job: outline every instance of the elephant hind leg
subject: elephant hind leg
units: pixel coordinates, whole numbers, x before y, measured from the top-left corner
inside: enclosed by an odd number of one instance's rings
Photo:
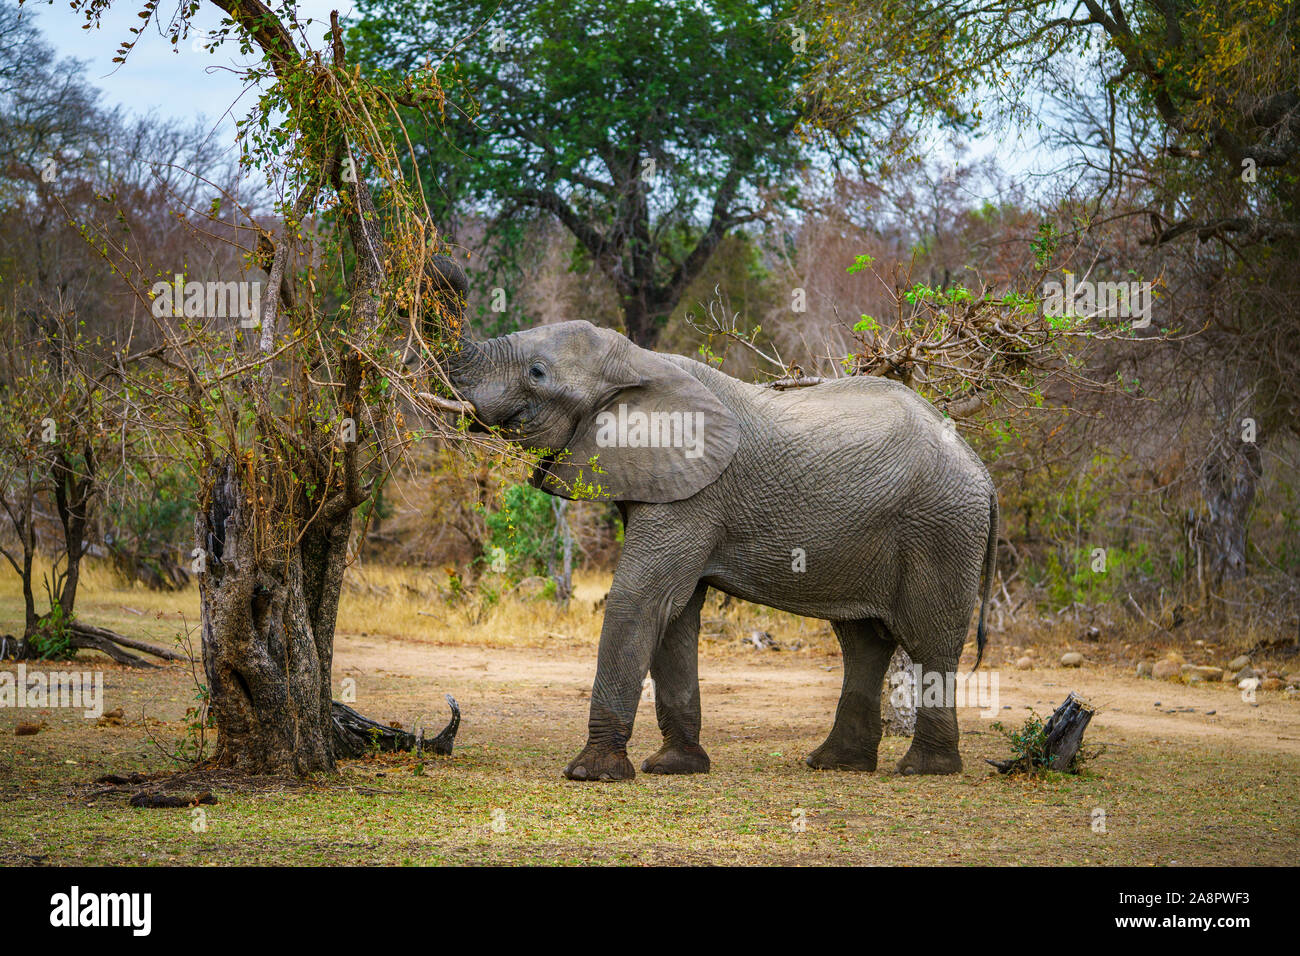
[[[956,656],[918,658],[914,658],[921,668],[921,684],[917,687],[918,701],[915,730],[911,747],[897,765],[897,771],[902,774],[952,774],[962,772],[962,763],[958,748],[958,728],[953,690],[957,674],[958,660]]]
[[[805,759],[812,768],[870,771],[876,770],[878,747],[882,732],[880,697],[885,674],[896,644],[892,636],[880,621],[868,620],[832,623],[843,652],[844,668],[843,685],[833,727],[825,742]]]
[[[651,676],[654,682],[656,716],[664,739],[661,749],[643,762],[642,772],[664,774],[708,773],[711,761],[699,742],[701,723],[701,705],[698,678],[698,639],[701,609],[709,587],[700,582],[686,606],[669,626],[652,659]]]

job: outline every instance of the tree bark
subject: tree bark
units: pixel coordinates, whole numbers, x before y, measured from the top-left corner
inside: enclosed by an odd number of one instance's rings
[[[389,727],[364,716],[345,704],[334,700],[332,706],[335,754],[340,757],[357,757],[372,749],[385,752],[402,751],[432,752],[442,756],[451,756],[460,720],[460,711],[457,703],[451,695],[445,696],[452,713],[450,721],[438,735],[426,740],[422,729],[418,734],[403,732],[400,727]]]
[[[650,307],[644,289],[623,298],[624,322],[628,338],[637,345],[652,350],[659,339],[660,327],[658,320],[662,315],[654,312]]]
[[[1209,558],[1210,577],[1216,587],[1226,580],[1242,578],[1247,574],[1247,549],[1248,523],[1258,481],[1262,475],[1262,460],[1256,443],[1240,441],[1235,434],[1213,446],[1202,467],[1202,489],[1208,512],[1208,520],[1204,523],[1205,543]]]
[[[215,463],[208,474],[210,489],[195,521],[206,568],[199,574],[204,665],[218,737],[217,763],[249,773],[309,773],[334,769],[330,682],[334,629],[351,517],[350,509],[327,527],[309,527],[297,544],[262,551],[259,531],[253,518],[248,481],[236,460],[227,457]]]
[[[916,685],[913,663],[909,655],[900,647],[896,648],[887,670],[885,681],[885,698],[882,721],[884,734],[892,736],[912,736],[915,730],[918,689]]]

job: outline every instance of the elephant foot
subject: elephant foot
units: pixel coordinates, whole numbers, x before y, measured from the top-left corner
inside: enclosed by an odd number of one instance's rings
[[[658,752],[644,761],[641,770],[646,773],[665,774],[695,774],[708,773],[710,769],[710,758],[700,745],[671,745],[666,743]]]
[[[827,741],[805,759],[805,763],[814,769],[855,771],[860,772],[874,772],[877,768],[877,755],[874,751],[869,753],[863,750],[849,750]]]
[[[570,780],[581,781],[599,781],[604,782],[634,779],[635,771],[624,750],[611,751],[598,749],[589,744],[584,749],[564,770],[564,776]]]
[[[960,756],[955,750],[947,751],[921,750],[914,745],[897,764],[897,772],[904,775],[921,774],[956,774],[961,772],[963,767]]]

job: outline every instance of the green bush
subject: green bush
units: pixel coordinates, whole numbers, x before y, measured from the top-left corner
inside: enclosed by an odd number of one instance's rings
[[[485,521],[488,533],[486,561],[491,570],[504,574],[515,582],[531,576],[547,576],[558,559],[560,546],[551,496],[527,484],[515,484],[504,489],[499,510],[486,514]]]
[[[52,606],[50,613],[38,620],[36,631],[32,634],[30,642],[37,658],[43,660],[69,660],[76,654],[72,644],[71,619],[65,619],[61,605],[55,602]]]
[[[118,574],[127,582],[140,581],[153,588],[169,589],[182,585],[186,578],[179,569],[178,558],[187,554],[193,545],[194,505],[197,495],[196,479],[191,470],[182,465],[166,466],[154,475],[138,464],[122,487],[130,489],[127,495],[109,498],[105,505],[106,542]]]
[[[1050,760],[1047,748],[1046,722],[1033,710],[1020,728],[1009,728],[1000,721],[992,723],[991,728],[1007,739],[1013,751],[1013,761],[1025,769],[1035,772],[1045,769]]]
[[[1093,547],[1054,550],[1048,553],[1043,566],[1032,568],[1027,576],[1045,589],[1049,606],[1059,609],[1075,603],[1095,605],[1125,600],[1126,592],[1155,577],[1155,567],[1145,543],[1138,543],[1128,550],[1121,547],[1105,547],[1105,571],[1093,571]]]

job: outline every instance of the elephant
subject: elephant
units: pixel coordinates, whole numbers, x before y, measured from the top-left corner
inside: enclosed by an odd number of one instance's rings
[[[986,644],[985,619],[996,559],[998,503],[994,485],[982,461],[935,407],[901,383],[876,377],[847,377],[805,388],[777,390],[743,382],[694,359],[642,349],[618,332],[575,319],[481,341],[462,338],[443,364],[452,385],[483,426],[540,455],[531,483],[556,496],[616,501],[624,522],[624,545],[605,604],[585,746],[563,771],[571,781],[616,781],[636,776],[626,750],[648,670],[663,746],[641,764],[644,773],[708,773],[711,759],[700,744],[701,704],[697,666],[701,608],[710,587],[751,602],[831,622],[843,654],[843,685],[832,728],[824,743],[805,759],[812,768],[875,771],[881,731],[881,685],[894,649],[900,644],[925,673],[955,674],[983,579],[977,634],[977,668]],[[962,767],[954,702],[919,707],[913,741],[896,769],[904,773],[957,773]]]

